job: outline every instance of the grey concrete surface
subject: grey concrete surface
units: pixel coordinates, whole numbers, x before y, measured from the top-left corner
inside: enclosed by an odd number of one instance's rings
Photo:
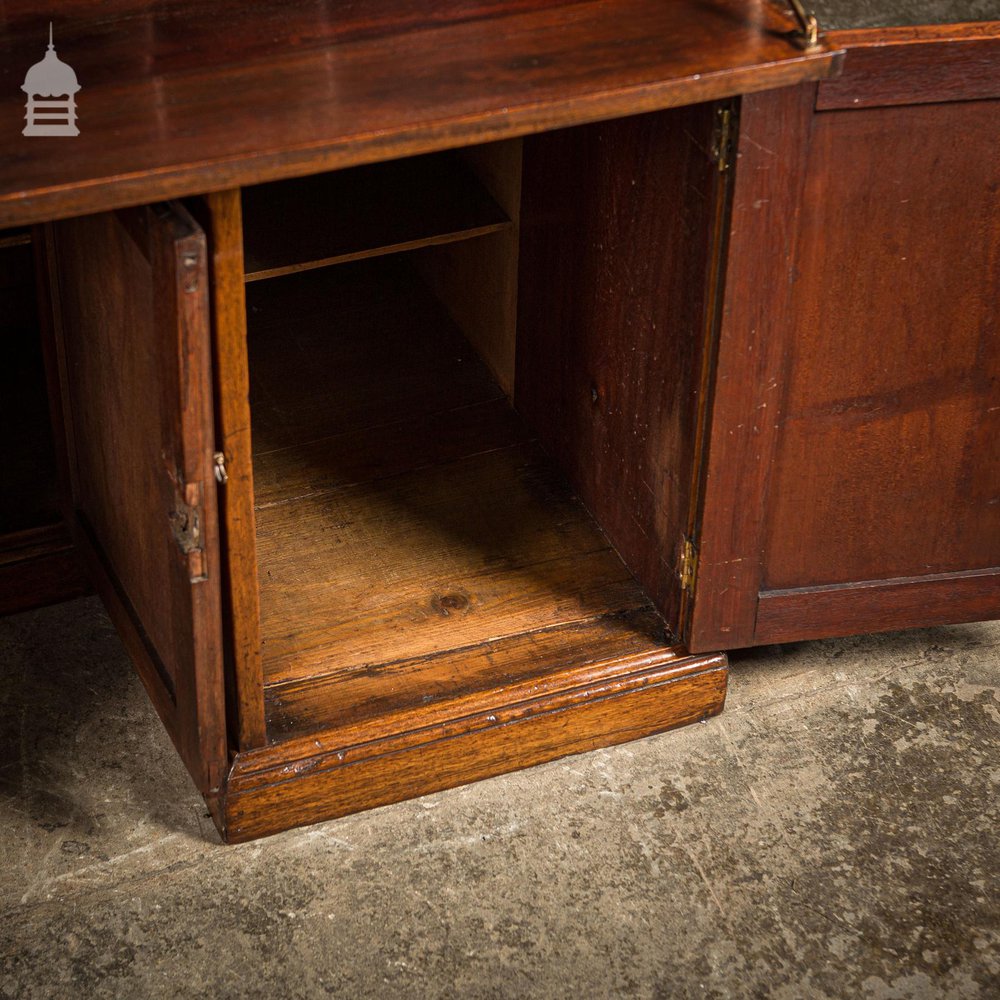
[[[825,30],[949,23],[995,20],[1000,20],[1000,0],[803,0],[806,9],[815,13],[821,26]]]
[[[236,848],[222,848],[96,601],[90,599],[0,621],[0,997],[471,997],[847,997],[1000,997],[1000,794],[1000,624],[973,625],[769,648],[735,656],[728,711],[709,723]]]

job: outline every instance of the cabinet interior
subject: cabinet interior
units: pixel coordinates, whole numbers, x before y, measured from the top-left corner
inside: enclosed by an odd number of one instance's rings
[[[0,366],[0,421],[11,430],[4,447],[3,466],[3,488],[0,492],[0,537],[57,524],[60,517],[58,500],[55,453],[50,423],[46,381],[38,322],[35,280],[35,265],[31,229],[0,230],[0,340],[3,362]]]
[[[500,686],[543,685],[551,672],[608,661],[674,655],[662,619],[513,404],[521,143],[516,141],[245,189],[242,198],[261,653],[268,738],[271,742],[418,710],[425,713]]]
[[[237,747],[346,745],[482,713],[487,721],[550,692],[658,671],[688,654],[676,636],[680,598],[678,558],[689,523],[706,336],[724,180],[710,154],[720,107],[707,104],[242,189],[206,201],[200,214],[214,244],[217,342],[223,442],[233,475],[223,494],[227,551],[233,734]]]

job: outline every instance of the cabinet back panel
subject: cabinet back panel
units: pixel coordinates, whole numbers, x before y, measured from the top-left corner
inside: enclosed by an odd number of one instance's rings
[[[1000,565],[1000,203],[1000,103],[977,103],[822,113],[815,117],[798,255],[785,411],[769,495],[764,587],[779,589],[974,570]]]

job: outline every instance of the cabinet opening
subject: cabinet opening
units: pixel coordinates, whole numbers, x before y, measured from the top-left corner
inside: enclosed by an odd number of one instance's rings
[[[393,257],[283,278],[248,290],[248,316],[262,654],[271,738],[342,724],[366,714],[415,709],[517,679],[532,680],[574,659],[590,663],[592,646],[647,653],[665,638],[639,586],[514,410],[498,383],[408,259]]]
[[[267,737],[271,743],[337,732],[336,740],[369,739],[486,710],[490,723],[544,695],[656,669],[686,655],[608,538],[563,475],[566,454],[551,457],[552,433],[538,435],[539,374],[526,375],[535,420],[517,413],[515,329],[523,145],[510,141],[443,157],[423,157],[242,192],[260,640]],[[618,145],[586,131],[580,138],[589,147],[614,153]],[[578,233],[535,208],[537,219],[576,240]],[[642,167],[657,184],[661,165],[652,160]],[[602,170],[595,184],[618,174]]]

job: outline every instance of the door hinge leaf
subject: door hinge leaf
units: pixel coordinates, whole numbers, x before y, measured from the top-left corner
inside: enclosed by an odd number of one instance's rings
[[[716,114],[716,121],[713,140],[712,159],[720,173],[727,171],[731,167],[734,136],[734,113],[731,104],[726,104],[718,107]]]
[[[685,538],[682,543],[678,567],[678,572],[681,588],[689,594],[693,595],[697,573],[698,553],[693,541],[689,538]]]

